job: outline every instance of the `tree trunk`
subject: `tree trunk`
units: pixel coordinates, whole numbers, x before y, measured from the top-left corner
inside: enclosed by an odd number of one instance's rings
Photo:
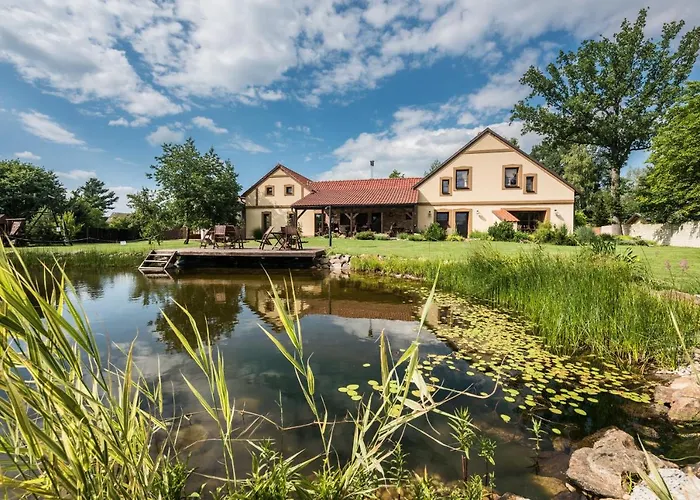
[[[190,228],[188,227],[186,227],[186,237],[184,243],[185,244],[189,244],[190,238]]]
[[[613,224],[612,231],[614,235],[622,235],[622,229],[620,191],[620,177],[622,165],[613,164],[611,167],[611,189],[612,203],[611,212]]]

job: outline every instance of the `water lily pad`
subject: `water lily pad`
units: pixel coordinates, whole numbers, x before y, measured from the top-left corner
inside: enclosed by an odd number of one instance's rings
[[[576,408],[574,411],[579,414],[584,416],[588,414],[584,411],[584,410],[580,408]]]
[[[365,367],[369,367],[372,365],[369,363],[365,363],[361,366]]]
[[[505,423],[509,423],[511,421],[511,417],[507,415],[503,414],[501,414],[500,417]]]
[[[347,387],[348,390],[355,390],[359,388],[359,385],[357,384],[349,384]]]
[[[557,428],[552,428],[551,431],[552,433],[557,435],[561,435],[561,430]]]

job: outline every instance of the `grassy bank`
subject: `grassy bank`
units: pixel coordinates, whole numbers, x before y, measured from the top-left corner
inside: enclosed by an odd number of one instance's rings
[[[355,255],[379,255],[388,257],[423,258],[434,260],[448,260],[457,261],[469,259],[474,253],[488,249],[493,249],[505,255],[515,255],[523,251],[532,250],[536,245],[511,242],[490,242],[475,240],[460,242],[417,242],[402,240],[381,241],[377,240],[362,241],[358,240],[334,238],[331,252]],[[636,255],[659,287],[678,289],[690,293],[700,293],[700,248],[672,247],[666,246],[636,247],[619,246],[617,251],[625,251],[628,247]],[[555,256],[580,254],[581,247],[542,245],[541,247],[546,253]],[[327,248],[329,241],[325,238],[310,238],[308,246]]]
[[[664,300],[643,280],[644,270],[616,260],[579,256],[573,258],[537,250],[508,256],[498,252],[487,250],[473,253],[458,261],[441,262],[436,259],[408,259],[397,257],[382,258],[366,256],[353,258],[353,270],[397,274],[408,274],[433,281],[441,267],[437,284],[440,289],[486,300],[519,313],[530,319],[551,348],[563,354],[593,353],[603,358],[631,365],[645,365],[651,362],[672,367],[681,358],[680,345],[670,314],[675,314],[688,347],[698,345],[698,328],[700,324],[700,308],[685,302]]]

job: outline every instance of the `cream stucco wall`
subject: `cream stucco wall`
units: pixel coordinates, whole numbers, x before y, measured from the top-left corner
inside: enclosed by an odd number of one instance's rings
[[[294,211],[290,205],[310,193],[310,192],[281,169],[277,168],[245,196],[246,206],[246,238],[252,238],[254,230],[262,227],[262,213],[270,212],[273,226],[277,229],[287,225],[288,214]],[[310,210],[299,217],[299,222],[302,227],[303,236],[313,236],[314,230],[314,212]],[[285,186],[293,185],[293,195],[285,195]],[[272,186],[274,193],[271,197],[266,194],[266,186]]]
[[[422,230],[433,222],[435,211],[450,211],[450,233],[454,230],[454,213],[458,211],[470,211],[470,230],[484,231],[499,220],[493,213],[494,210],[545,210],[547,219],[555,225],[566,224],[569,229],[573,229],[574,213],[574,191],[555,176],[494,136],[487,134],[469,148],[446,164],[419,186],[418,229]],[[520,179],[519,188],[504,188],[504,166],[518,166]],[[468,189],[455,189],[455,170],[464,168],[470,169]],[[529,175],[535,175],[536,193],[525,193],[525,177]],[[440,192],[443,178],[449,178],[451,191],[450,195],[444,195]]]

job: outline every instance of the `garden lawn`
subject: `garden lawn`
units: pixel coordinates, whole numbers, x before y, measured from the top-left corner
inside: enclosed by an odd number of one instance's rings
[[[331,252],[354,255],[374,255],[447,260],[463,260],[478,250],[492,248],[506,255],[533,249],[536,245],[510,242],[490,242],[475,240],[460,242],[419,242],[403,240],[359,240],[340,238],[334,238]],[[661,287],[675,288],[690,293],[700,293],[700,248],[657,246],[644,247],[618,245],[618,252],[625,252],[629,247],[639,258],[641,263],[647,267],[651,275]],[[574,254],[581,251],[581,247],[543,245],[544,250],[552,254]],[[310,238],[306,246],[328,248],[328,238]]]

